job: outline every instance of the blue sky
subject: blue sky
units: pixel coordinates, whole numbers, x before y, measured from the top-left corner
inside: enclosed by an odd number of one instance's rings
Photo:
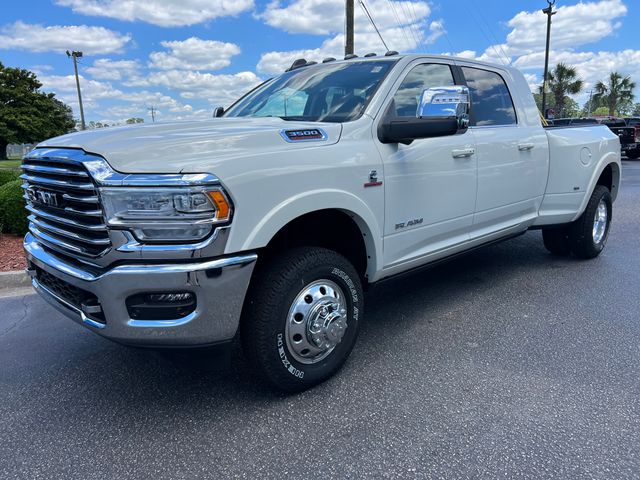
[[[64,50],[83,50],[80,71],[87,121],[119,122],[135,115],[151,121],[147,108],[154,105],[160,120],[210,117],[213,106],[227,104],[260,81],[278,73],[298,57],[315,60],[343,54],[344,0],[71,0],[28,0],[5,2],[0,19],[0,62],[36,71],[46,91],[52,91],[78,111],[72,65]],[[545,17],[539,10],[547,5],[545,0],[500,1],[496,0],[429,0],[364,0],[390,48],[404,52],[454,53],[461,56],[515,65],[522,69],[533,88],[540,83],[544,48]],[[562,61],[576,66],[587,87],[576,99],[583,103],[592,85],[613,69],[632,76],[640,85],[640,3],[636,0],[558,0],[553,32],[551,63]],[[359,54],[385,50],[356,0],[356,50]]]

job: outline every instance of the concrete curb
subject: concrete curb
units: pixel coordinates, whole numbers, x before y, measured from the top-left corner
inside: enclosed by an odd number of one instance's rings
[[[15,289],[23,287],[27,287],[31,285],[31,279],[25,271],[11,271],[7,272],[0,272],[0,291],[7,289]]]

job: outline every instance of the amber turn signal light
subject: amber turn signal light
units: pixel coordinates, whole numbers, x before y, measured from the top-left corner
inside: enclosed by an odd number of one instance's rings
[[[208,193],[209,197],[213,200],[217,210],[216,215],[217,220],[221,221],[228,220],[230,216],[231,210],[229,203],[225,196],[220,190],[215,190]]]

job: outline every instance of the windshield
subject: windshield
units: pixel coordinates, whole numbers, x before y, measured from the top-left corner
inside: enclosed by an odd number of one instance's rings
[[[278,117],[288,120],[339,122],[351,121],[359,118],[385,76],[394,64],[396,60],[378,60],[374,61],[334,63],[305,67],[285,73],[261,86],[241,99],[226,112],[224,117]]]

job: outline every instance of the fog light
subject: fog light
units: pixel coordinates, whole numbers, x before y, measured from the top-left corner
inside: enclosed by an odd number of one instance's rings
[[[166,302],[168,303],[189,301],[194,299],[193,293],[187,292],[181,293],[170,293],[148,294],[146,295],[147,301],[152,302]]]
[[[191,292],[153,292],[134,295],[126,299],[126,304],[130,318],[138,320],[174,320],[182,318],[192,313],[196,309],[197,301],[195,294]]]

